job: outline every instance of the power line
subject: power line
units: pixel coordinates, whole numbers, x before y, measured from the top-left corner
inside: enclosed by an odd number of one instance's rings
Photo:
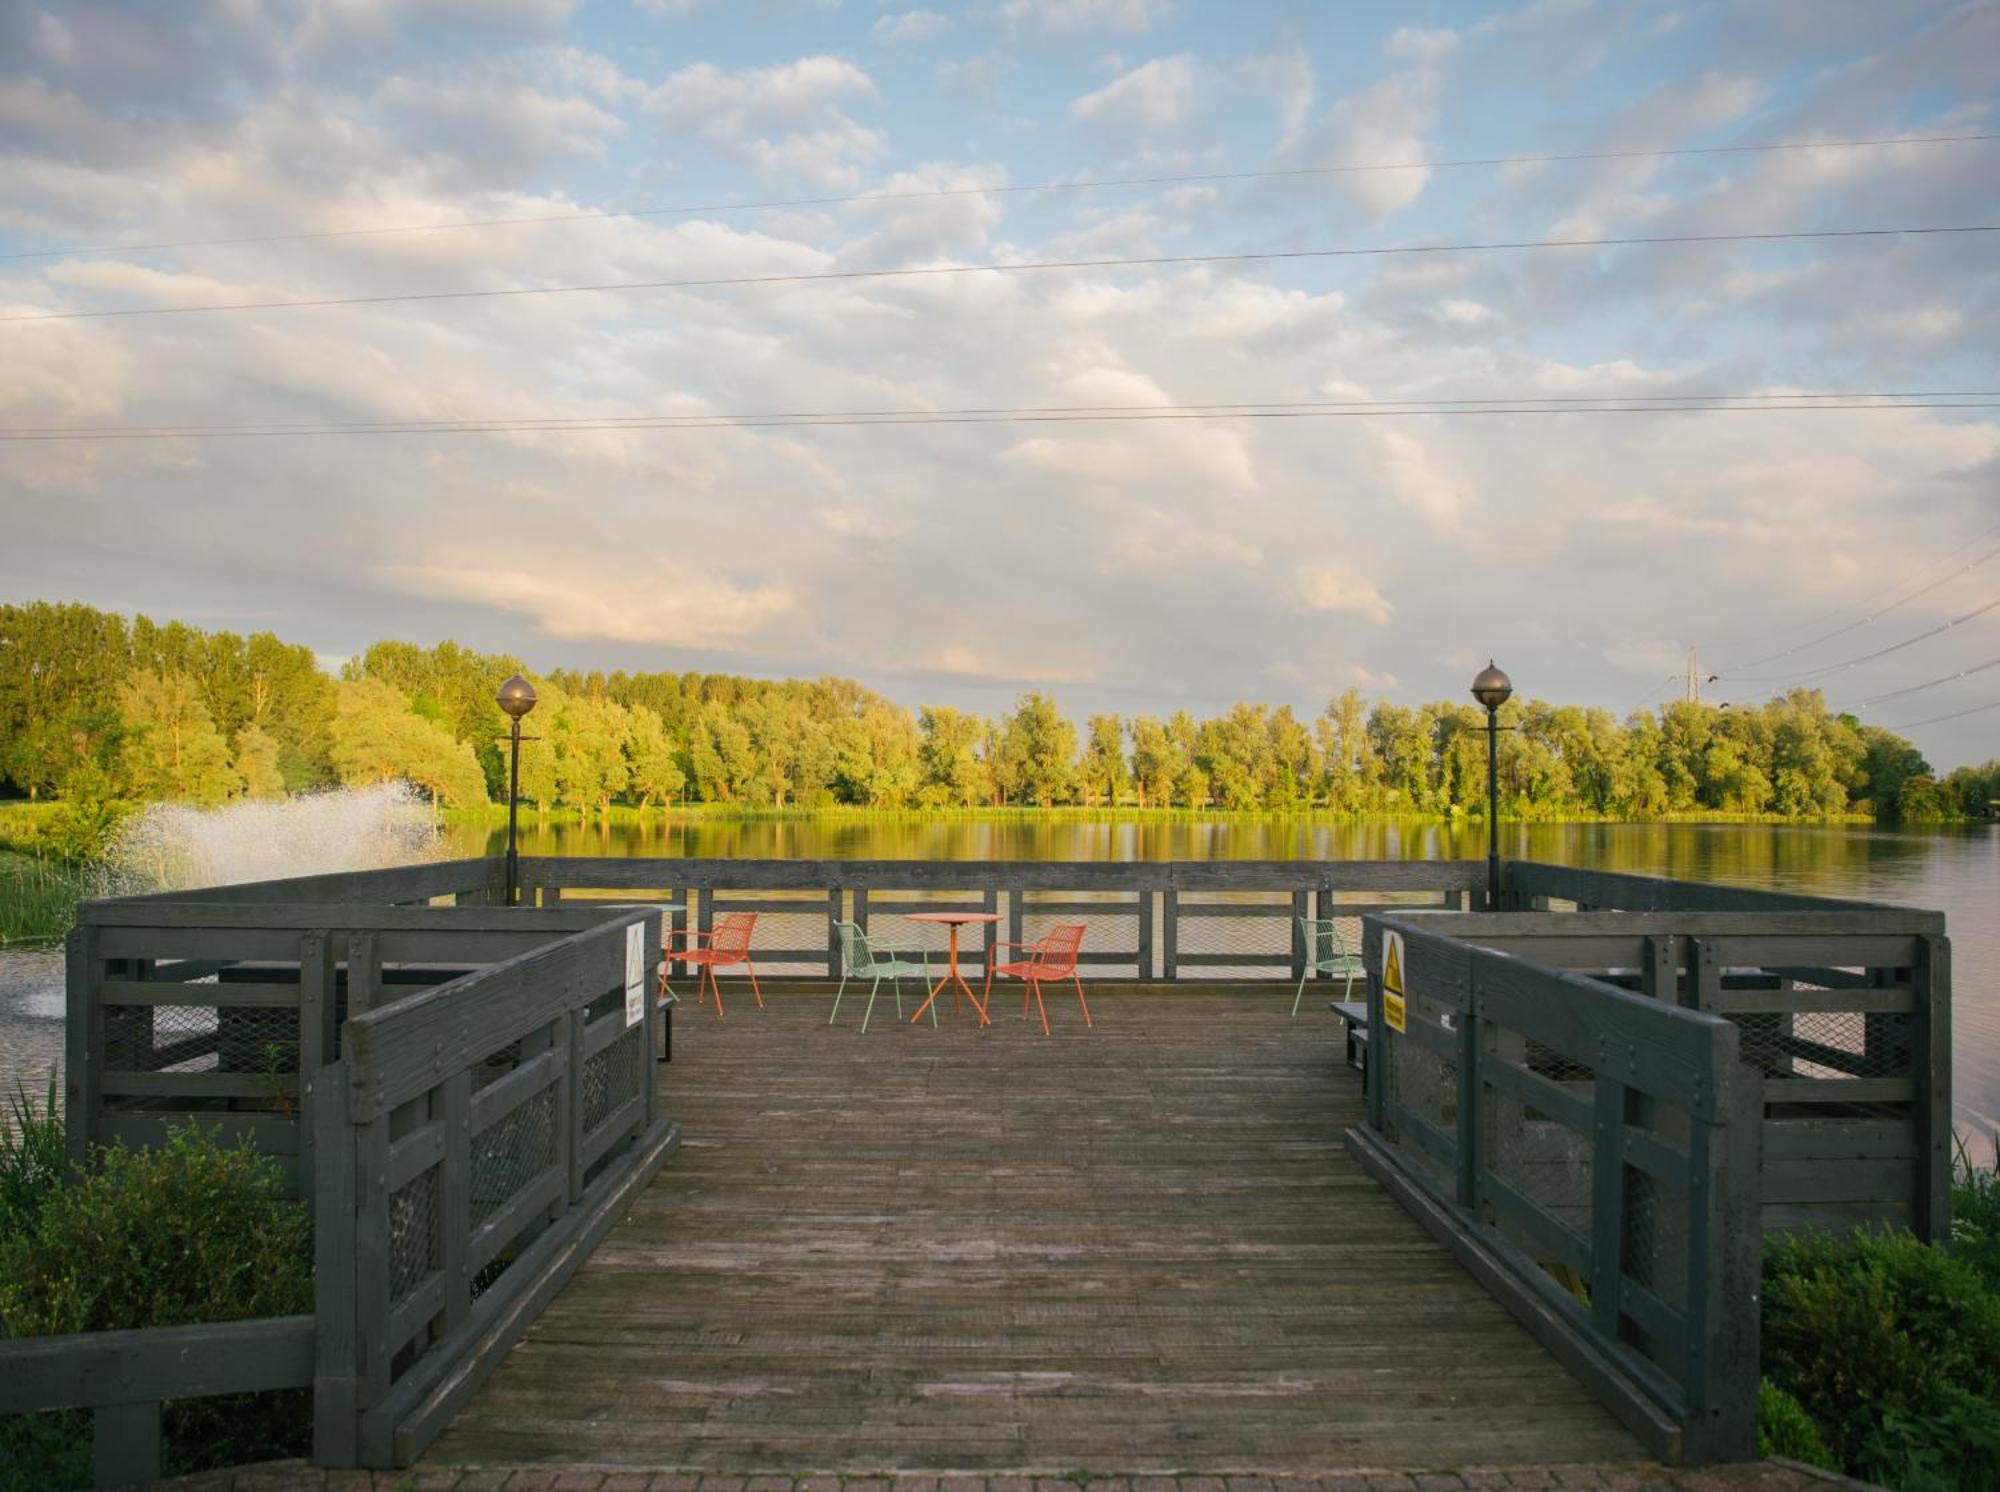
[[[1977,706],[1925,719],[1882,728],[1898,732],[1958,719],[2000,708],[2000,699]]]
[[[1908,603],[1938,589],[1999,555],[2000,546],[1996,546],[1968,563],[1932,582],[1923,583],[1860,619],[1775,653],[1744,662],[1722,672],[1719,677],[1727,679],[1734,678],[1736,670],[1755,667],[1791,656],[1863,627]],[[2000,532],[2000,525],[1995,525],[1972,542],[1977,542]],[[1817,619],[1824,620],[1850,608],[1844,605]]]
[[[1894,137],[1462,158],[1403,162],[1343,163],[1319,167],[1042,182],[1029,184],[919,189],[731,203],[613,209],[274,234],[182,239],[132,244],[58,248],[0,254],[0,262],[189,248],[301,242],[515,226],[743,212],[961,197],[1214,183],[1266,179],[1295,179],[1382,172],[1680,157],[1718,156],[1833,149],[1855,149],[1905,145],[1939,145],[2000,140],[2000,133]]]
[[[1885,701],[1921,692],[1985,672],[2000,666],[2000,657],[1942,677],[1919,684],[1884,693],[1837,707],[1843,709],[1859,709]]]
[[[784,416],[704,415],[599,419],[578,418],[309,425],[0,429],[0,443],[131,440],[554,433],[601,431],[693,431],[697,430],[1131,422],[1226,419],[1265,419],[1657,414],[1768,413],[2000,408],[2000,400],[1977,403],[1816,403],[1748,405],[1540,405],[1461,407],[1262,408],[1223,406],[1123,411],[1087,409],[956,414],[909,413],[890,416],[824,414]]]
[[[1188,265],[1560,249],[1865,239],[1907,236],[1966,235],[2000,232],[2000,225],[1920,225],[1880,228],[1659,235],[1578,239],[1527,240],[1258,251],[1085,260],[1068,260],[804,272],[768,275],[420,292],[222,303],[207,305],[40,312],[0,316],[0,322],[45,322],[59,320],[121,318],[580,294],[798,284],[1000,273],[1170,267]]]
[[[1733,681],[1741,683],[1803,681],[1818,679],[1854,668],[1900,651],[1941,634],[1963,623],[2000,608],[2000,597],[1996,597],[1975,609],[1899,642],[1858,657],[1796,674],[1775,676],[1739,676]]]
[[[1319,410],[1376,410],[1498,406],[1519,406],[1732,404],[1753,400],[1757,409],[1774,401],[1893,401],[1882,408],[1989,407],[1978,403],[1912,401],[2000,400],[2000,389],[1956,391],[1821,391],[1665,394],[1608,392],[1582,395],[1521,395],[1292,401],[1198,402],[1103,405],[1027,406],[975,406],[934,409],[873,409],[822,411],[693,411],[683,414],[548,416],[462,416],[430,420],[415,418],[373,421],[288,421],[245,423],[160,423],[120,426],[0,427],[0,434],[162,434],[319,431],[329,429],[414,428],[531,424],[536,426],[645,424],[680,421],[856,419],[911,419],[932,417]]]

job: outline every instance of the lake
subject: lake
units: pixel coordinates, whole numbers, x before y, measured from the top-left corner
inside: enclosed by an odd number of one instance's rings
[[[1917,833],[1850,826],[1565,824],[1504,828],[1502,852],[1513,857],[1933,908],[1945,912],[1954,951],[1954,1092],[1959,1124],[1976,1136],[2000,1131],[2000,825]],[[642,825],[523,824],[523,854],[761,858],[1011,859],[1062,860],[1480,858],[1486,849],[1478,826],[1391,822],[1330,822],[1304,817],[1147,819],[1063,814],[1049,817],[868,819],[859,817],[731,820],[658,816]],[[0,1084],[38,1083],[61,1055],[62,965],[55,954],[0,953]],[[446,830],[450,854],[470,856],[504,851],[504,828],[455,825]]]

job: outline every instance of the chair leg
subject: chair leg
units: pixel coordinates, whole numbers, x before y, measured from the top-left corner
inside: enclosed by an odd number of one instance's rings
[[[1051,1034],[1039,982],[1032,982],[1031,986],[1033,993],[1035,1005],[1040,1016],[1041,1024],[1045,1037]]]
[[[1305,983],[1313,971],[1310,966],[1301,976],[1290,1016],[1295,1019],[1299,1009]]]
[[[752,986],[758,1007],[763,1009],[764,1003],[761,997],[761,991],[758,985],[754,963],[746,957],[744,961]]]
[[[861,1028],[862,1033],[865,1034],[879,987],[879,976],[872,984],[868,1003],[864,1013],[864,1018]]]
[[[1024,986],[1023,1010],[1022,1019],[1027,1021],[1035,989],[1034,982],[1030,979]]]
[[[900,976],[892,976],[892,983],[897,1009],[897,1015],[900,1022],[903,1015],[903,1008],[900,993]]]
[[[834,1024],[842,994],[848,978],[844,973],[838,990],[837,988],[836,996],[829,1019],[828,1025]]]
[[[1087,1027],[1094,1027],[1094,1023],[1084,997],[1084,992],[1080,982],[1080,977],[1073,973],[1073,978],[1082,1011]]]

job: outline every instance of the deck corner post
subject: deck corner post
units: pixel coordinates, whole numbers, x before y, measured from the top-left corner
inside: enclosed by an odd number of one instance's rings
[[[350,1467],[356,1463],[358,1448],[357,1396],[359,1376],[358,1362],[355,1225],[358,1160],[349,1109],[348,1071],[343,1061],[325,1066],[315,1079],[319,1091],[313,1109],[316,1166],[313,1172],[315,1273],[314,1294],[313,1463],[323,1467]]]
[[[1732,1028],[1720,1034],[1716,1123],[1696,1123],[1691,1136],[1694,1162],[1688,1261],[1688,1409],[1684,1458],[1690,1465],[1751,1459],[1757,1454],[1756,1428],[1761,1345],[1760,1318],[1763,1231],[1761,1227],[1762,1074],[1738,1058],[1739,1038]]]
[[[1951,1229],[1951,1196],[1954,1131],[1952,1121],[1951,1059],[1951,951],[1948,937],[1927,934],[1916,939],[1916,966],[1910,971],[1916,994],[1915,1039],[1911,1044],[1917,1069],[1912,1075],[1915,1080],[1918,1151],[1917,1194],[1913,1210],[1919,1236],[1931,1242],[1949,1238]]]

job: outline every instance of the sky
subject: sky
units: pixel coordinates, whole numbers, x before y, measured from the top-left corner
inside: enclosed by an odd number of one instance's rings
[[[1675,696],[1693,646],[1711,698],[1752,701],[1798,681],[1912,736],[1940,769],[2000,751],[2000,691],[2000,643],[2000,529],[2000,410],[1982,407],[1610,413],[1353,413],[1398,402],[2000,390],[2000,237],[1969,233],[1247,259],[1190,255],[2000,224],[2000,141],[1749,151],[1718,147],[2000,133],[2000,5],[1768,0],[1747,4],[1548,0],[1513,6],[1193,0],[631,0],[191,0],[170,4],[0,2],[0,436],[0,599],[70,600],[302,642],[337,660],[384,636],[517,653],[532,665],[856,677],[897,700],[998,711],[1032,688],[1083,712],[1216,711],[1243,697],[1315,712],[1346,687],[1402,702],[1457,697],[1491,655],[1529,696],[1629,710]],[[1321,404],[1349,409],[1283,417],[614,428],[634,416]],[[1156,265],[840,278],[851,271],[1166,258]],[[369,424],[499,418],[585,427],[355,434]],[[221,437],[106,438],[104,429],[231,427]],[[518,294],[567,286],[764,279],[764,283]],[[347,303],[188,313],[178,308],[303,300]]]

